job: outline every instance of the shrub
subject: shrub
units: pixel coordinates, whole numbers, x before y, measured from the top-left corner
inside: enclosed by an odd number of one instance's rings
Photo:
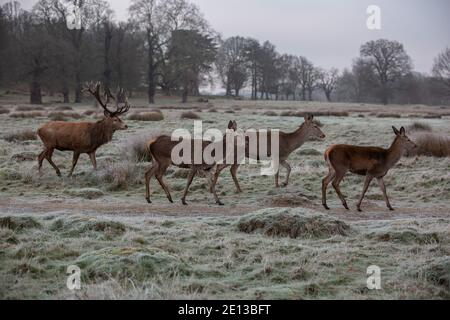
[[[77,197],[78,197],[90,200],[99,198],[103,196],[104,194],[101,190],[93,188],[83,188],[81,189],[72,189],[67,191],[66,193],[72,196]]]
[[[414,150],[407,151],[407,156],[415,156],[420,155],[438,157],[450,157],[450,139],[449,137],[431,133],[423,132],[419,132],[412,135],[411,138],[416,144],[417,148]]]
[[[9,110],[2,107],[0,107],[0,114],[8,114],[11,112]]]
[[[55,111],[57,112],[52,112],[48,114],[48,116],[51,120],[56,121],[65,121],[66,118],[79,119],[83,118],[81,117],[83,116],[75,112],[65,112]]]
[[[428,114],[424,116],[424,119],[442,119],[442,116],[437,114]]]
[[[213,108],[208,110],[210,111],[208,112],[212,113],[216,113],[219,111],[217,109]]]
[[[162,121],[164,120],[164,116],[161,111],[154,111],[150,112],[134,113],[133,113],[129,115],[127,119],[129,120],[136,121]]]
[[[105,169],[104,169],[99,173],[101,180],[109,184],[109,190],[113,191],[122,190],[127,190],[129,185],[135,183],[137,179],[137,169],[135,163],[128,161],[123,162],[112,162],[107,165]]]
[[[85,110],[87,111],[83,112],[83,115],[87,116],[91,116],[97,113],[96,111],[92,110]]]
[[[123,147],[123,152],[126,156],[127,160],[134,162],[145,162],[143,161],[152,162],[147,148],[147,142],[153,138],[146,135],[141,135],[132,137],[126,141],[126,143]]]
[[[9,217],[4,217],[0,218],[0,228],[4,228],[16,231],[20,231],[26,229],[38,228],[42,225],[33,218],[29,217],[15,217],[7,216]]]
[[[183,112],[181,115],[181,119],[187,119],[196,120],[201,119],[201,117],[195,113],[191,111],[186,111],[188,112]]]
[[[32,141],[37,140],[37,136],[36,132],[30,129],[20,131],[16,132],[6,135],[4,139],[5,140],[9,142],[15,142]]]
[[[268,111],[263,114],[266,116],[274,117],[279,115],[275,112],[273,111],[272,111]]]

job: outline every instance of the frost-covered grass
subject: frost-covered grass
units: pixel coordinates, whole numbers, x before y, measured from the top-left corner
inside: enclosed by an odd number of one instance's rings
[[[339,143],[388,147],[394,137],[391,127],[410,126],[417,122],[439,136],[450,136],[448,109],[419,106],[382,106],[296,102],[211,100],[209,105],[194,103],[182,105],[165,98],[156,107],[162,110],[164,121],[150,122],[125,120],[131,129],[116,133],[111,143],[99,149],[97,154],[99,170],[94,172],[87,155],[81,157],[73,178],[59,178],[45,161],[42,176],[37,173],[36,157],[43,150],[40,140],[16,139],[9,141],[2,139],[13,133],[34,132],[55,110],[55,104],[39,108],[40,116],[12,118],[6,113],[0,115],[0,298],[159,299],[241,298],[258,299],[334,299],[338,298],[373,299],[449,298],[450,217],[446,213],[450,205],[450,159],[421,156],[403,159],[385,178],[392,205],[398,210],[391,214],[386,211],[381,193],[374,182],[362,207],[367,211],[357,216],[354,207],[363,185],[362,178],[348,174],[341,186],[352,207],[352,212],[345,212],[331,187],[328,195],[331,212],[325,212],[320,205],[321,180],[328,172],[322,154],[329,145]],[[157,213],[144,200],[143,174],[150,164],[145,161],[142,144],[157,133],[169,134],[177,128],[193,129],[193,120],[181,118],[182,113],[193,111],[202,117],[204,129],[218,128],[224,131],[230,120],[236,120],[239,128],[272,128],[293,131],[304,121],[300,115],[317,112],[327,140],[308,142],[288,159],[292,167],[291,185],[285,189],[274,189],[274,178],[260,175],[261,165],[241,166],[237,175],[244,193],[237,195],[229,171],[225,170],[219,180],[219,195],[227,207],[221,214],[206,213],[215,208],[204,178],[195,178],[187,200],[203,213],[170,214],[179,207],[169,204],[157,181],[152,180],[152,200],[162,211]],[[78,264],[83,271],[83,290],[74,294],[65,289],[67,265]],[[165,179],[178,202],[186,183],[186,171],[170,167]],[[382,267],[383,290],[375,292],[366,289],[366,270],[371,264]],[[69,121],[94,121],[99,117],[91,105],[73,106],[58,109],[82,115],[82,119]],[[65,175],[70,169],[72,154],[55,151],[54,160]],[[107,215],[96,208],[105,205],[121,208]],[[15,113],[17,104],[0,101],[3,109]],[[380,113],[400,113],[402,118],[377,118]],[[424,119],[430,113],[444,115],[441,119]],[[250,214],[239,211],[242,205],[253,208]],[[15,203],[26,203],[30,209],[16,208]],[[145,105],[142,99],[130,102],[138,106]],[[142,107],[132,111],[141,113],[151,109]],[[24,114],[37,111],[20,108]]]

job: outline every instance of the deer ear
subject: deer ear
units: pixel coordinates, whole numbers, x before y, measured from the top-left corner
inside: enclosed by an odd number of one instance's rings
[[[394,127],[392,127],[395,134],[398,135],[400,134],[399,130],[393,126]]]
[[[236,132],[237,130],[237,126],[238,128],[237,123],[236,121],[235,121],[233,121],[233,128]]]
[[[311,115],[306,115],[304,118],[305,122],[311,122],[313,120],[313,116]]]
[[[406,135],[406,131],[404,127],[401,127],[400,132],[401,135]]]
[[[107,118],[111,117],[110,116],[110,115],[105,109],[104,114],[104,116]]]
[[[232,130],[230,129],[233,129],[233,122],[231,121],[229,121],[228,128],[228,129]]]

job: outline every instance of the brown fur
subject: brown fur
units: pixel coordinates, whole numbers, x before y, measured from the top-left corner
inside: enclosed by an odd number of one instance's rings
[[[153,163],[151,168],[145,173],[146,195],[146,199],[148,203],[152,203],[150,197],[150,180],[154,175],[163,189],[169,201],[173,203],[172,197],[169,189],[163,179],[165,173],[171,165],[175,165],[172,161],[172,151],[180,142],[171,140],[171,137],[163,135],[155,139],[152,139],[147,142],[149,153]],[[184,163],[175,166],[186,169],[190,169],[188,180],[182,199],[182,203],[186,205],[186,199],[190,185],[191,185],[194,178],[199,171],[205,172],[209,178],[211,187],[210,191],[213,193],[216,203],[220,205],[223,205],[218,196],[215,189],[215,184],[213,184],[213,177],[211,172],[213,168],[217,168],[218,166],[204,163],[200,165],[193,165],[195,159],[192,158],[190,163]],[[212,143],[208,141],[202,141],[202,151]],[[231,121],[228,127],[231,130],[236,130],[236,123]],[[223,139],[224,151],[226,148],[226,138]],[[194,157],[194,143],[192,143],[192,156]]]
[[[328,186],[331,182],[343,205],[347,210],[349,209],[346,201],[340,190],[339,186],[345,175],[348,171],[349,172],[367,177],[366,178],[363,192],[357,205],[358,211],[361,211],[361,204],[372,180],[377,179],[386,202],[387,207],[391,210],[393,209],[389,201],[383,179],[388,172],[400,159],[406,149],[415,147],[414,143],[406,136],[404,127],[400,131],[393,127],[396,137],[390,148],[386,149],[375,147],[363,147],[347,145],[334,145],[328,148],[325,153],[325,160],[328,164],[329,168],[329,174],[323,179],[322,186],[322,202],[324,207],[329,210],[326,201],[326,191]]]
[[[291,171],[291,167],[287,160],[291,153],[300,148],[306,141],[312,137],[316,138],[325,139],[325,135],[314,121],[314,116],[305,116],[305,122],[295,131],[291,133],[279,132],[279,157],[280,163],[287,171],[286,181],[282,184],[284,187],[288,186]],[[268,130],[267,137],[267,153],[268,157],[261,159],[260,157],[261,139],[262,132],[258,131],[257,134],[257,154],[255,155],[250,154],[249,145],[249,138],[246,139],[246,157],[252,159],[260,161],[261,160],[270,160],[272,155],[271,156],[272,135],[270,130]],[[240,165],[237,160],[231,167],[230,171],[238,193],[243,193],[237,178],[237,172]],[[275,187],[279,189],[279,170],[275,176]],[[217,184],[218,175],[217,173],[213,184]],[[224,168],[222,166],[219,171],[219,172]]]
[[[38,156],[39,172],[41,169],[45,158],[56,171],[57,175],[61,177],[61,172],[52,160],[52,156],[55,149],[61,151],[73,151],[73,155],[72,168],[68,176],[72,175],[81,154],[88,154],[91,160],[94,169],[97,169],[97,165],[95,153],[98,148],[112,140],[113,133],[118,130],[126,130],[128,126],[118,117],[128,111],[129,107],[128,103],[120,109],[119,106],[115,112],[108,110],[107,103],[102,101],[99,94],[100,86],[98,83],[93,90],[92,86],[89,91],[98,101],[105,111],[105,118],[97,122],[84,122],[72,123],[57,121],[47,123],[40,127],[37,132],[44,145],[44,151]],[[108,99],[115,99],[107,90]]]

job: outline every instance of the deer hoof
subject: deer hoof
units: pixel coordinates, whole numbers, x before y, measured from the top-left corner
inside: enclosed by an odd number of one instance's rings
[[[395,209],[391,207],[389,207],[390,212],[391,211],[395,211]]]
[[[183,205],[186,206],[188,205],[186,201],[183,199],[182,202]]]
[[[282,183],[281,187],[284,188],[288,187],[288,184],[286,183]]]
[[[147,203],[152,204],[152,200],[151,202],[150,198],[146,198]]]
[[[344,208],[347,210],[350,210],[347,204],[344,204]]]
[[[224,206],[224,202],[223,204],[220,200],[219,202],[218,200],[217,205],[222,206]]]
[[[170,204],[171,203],[173,203],[175,202],[171,199],[169,199]]]
[[[358,212],[362,212],[362,209],[358,207],[357,210]]]
[[[323,205],[326,210],[330,210],[330,209],[327,204],[323,204]]]

